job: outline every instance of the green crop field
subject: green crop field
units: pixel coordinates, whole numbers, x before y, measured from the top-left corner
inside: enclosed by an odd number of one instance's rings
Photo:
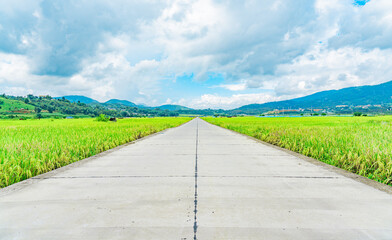
[[[94,119],[67,119],[55,120],[51,119],[41,120],[24,120],[26,121],[4,120],[0,121],[0,188],[49,171],[96,154],[153,133],[169,128],[177,126],[190,120],[190,118],[137,118],[135,119],[121,119],[116,122],[99,122]]]
[[[231,118],[203,118],[208,122],[248,135],[269,143],[291,150],[352,172],[386,184],[392,185],[392,116],[384,116],[382,117],[300,117],[296,118],[292,117],[270,118],[243,117]]]

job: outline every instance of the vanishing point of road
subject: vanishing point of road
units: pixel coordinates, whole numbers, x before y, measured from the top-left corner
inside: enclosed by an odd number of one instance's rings
[[[392,239],[392,196],[387,188],[383,191],[330,167],[310,161],[288,151],[279,149],[225,129],[207,123],[199,118],[185,124],[120,147],[56,170],[10,186],[0,190],[0,239],[68,240],[75,239],[130,239],[185,240],[236,239],[345,240],[368,239]]]

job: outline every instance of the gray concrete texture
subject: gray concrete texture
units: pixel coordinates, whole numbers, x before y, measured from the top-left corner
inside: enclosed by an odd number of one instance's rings
[[[0,190],[0,239],[95,239],[201,239],[298,239],[321,240],[392,239],[392,195],[340,174],[325,167],[313,164],[285,151],[266,145],[242,135],[207,123],[199,119],[195,119],[183,125],[77,163]]]

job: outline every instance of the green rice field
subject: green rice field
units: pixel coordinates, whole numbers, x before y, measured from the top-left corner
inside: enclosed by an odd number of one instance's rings
[[[192,118],[134,118],[130,119],[121,119],[116,122],[99,122],[94,119],[62,119],[58,120],[50,119],[17,121],[19,120],[0,120],[0,188],[4,187],[23,180],[52,170],[91,156],[150,134],[169,128],[178,126],[190,120]]]
[[[326,163],[366,177],[387,184],[392,185],[392,116],[382,116],[378,117],[273,117],[269,118],[265,117],[259,117],[213,118],[211,117],[203,119],[213,124],[239,132],[272,144],[291,150],[316,159]]]

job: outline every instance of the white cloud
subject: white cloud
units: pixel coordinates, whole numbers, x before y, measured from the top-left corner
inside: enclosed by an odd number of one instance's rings
[[[172,99],[168,98],[167,98],[164,104],[172,104],[173,103]]]
[[[263,103],[271,101],[275,101],[281,99],[278,97],[276,97],[270,94],[236,94],[228,97],[224,96],[215,95],[209,94],[203,94],[200,98],[194,99],[189,102],[185,101],[181,101],[180,103],[198,109],[211,108],[226,109],[230,109],[253,103]]]
[[[231,108],[244,104],[296,97],[318,91],[367,84],[375,84],[391,80],[392,68],[392,2],[388,0],[372,0],[364,6],[354,6],[351,0],[309,0],[287,1],[253,0],[237,1],[191,0],[146,1],[102,0],[94,2],[83,1],[77,4],[67,2],[14,0],[0,9],[0,86],[10,93],[28,91],[53,95],[80,94],[103,100],[111,98],[121,98],[152,105],[158,105],[170,101],[194,106]],[[164,84],[185,73],[193,73],[195,81],[204,82],[212,73],[224,76],[225,82],[214,82],[205,88],[216,90],[217,94],[197,93],[202,97],[195,99],[184,95],[168,96]],[[268,94],[254,94],[259,89],[272,89]],[[241,94],[229,95],[234,91],[241,91]]]
[[[392,49],[383,50],[377,49],[366,51],[360,48],[346,47],[334,50],[330,50],[324,47],[318,46],[299,57],[294,59],[292,63],[279,65],[277,71],[276,77],[270,80],[275,84],[275,93],[279,96],[297,96],[309,94],[319,91],[333,89],[338,89],[351,86],[368,85],[377,84],[392,80]]]
[[[0,78],[3,82],[7,82],[10,80],[8,79],[13,79],[13,83],[22,83],[27,80],[26,79],[30,70],[28,58],[26,56],[15,54],[0,53]]]
[[[226,89],[232,91],[242,91],[246,89],[247,87],[248,86],[244,83],[241,83],[237,84],[223,84],[215,86],[212,86],[212,88],[216,88],[217,87]]]

